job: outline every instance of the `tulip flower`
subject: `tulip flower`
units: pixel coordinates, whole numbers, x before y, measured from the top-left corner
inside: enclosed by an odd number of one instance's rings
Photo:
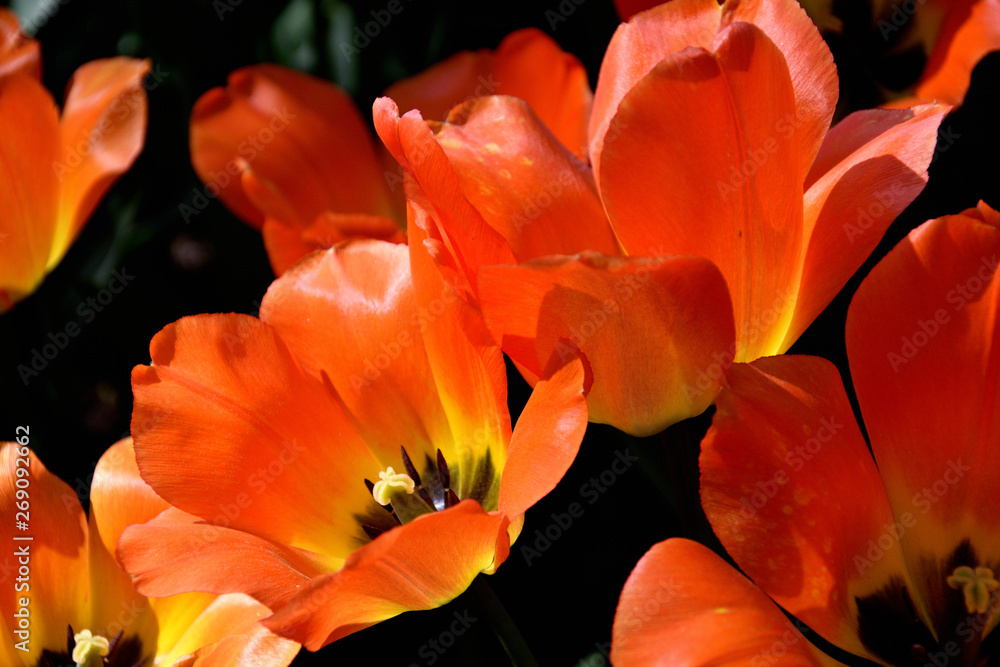
[[[125,532],[118,553],[141,593],[157,596],[192,590],[248,593],[276,612],[264,625],[313,649],[405,611],[438,607],[462,593],[480,572],[492,573],[506,558],[528,508],[553,488],[572,462],[586,428],[585,369],[577,354],[553,358],[511,433],[504,360],[477,314],[443,281],[428,252],[440,252],[440,241],[424,235],[426,213],[411,203],[410,246],[372,240],[348,242],[308,257],[275,281],[262,302],[260,319],[241,315],[204,315],[185,318],[165,328],[151,342],[152,365],[136,367],[132,377],[135,400],[132,428],[142,477],[176,508]]]
[[[132,164],[142,149],[146,127],[147,103],[142,81],[149,68],[149,62],[120,57],[94,61],[81,66],[72,77],[61,117],[50,94],[40,85],[37,42],[27,39],[16,30],[16,17],[6,9],[0,11],[0,125],[18,130],[0,133],[0,194],[6,209],[0,223],[0,314],[33,292],[45,277],[57,266],[108,189]]]
[[[197,101],[191,117],[191,151],[194,167],[210,195],[218,196],[238,217],[263,232],[265,248],[277,276],[310,252],[349,238],[374,238],[402,242],[406,213],[399,168],[384,151],[376,152],[363,119],[348,96],[333,84],[275,65],[255,65],[232,72],[227,87],[209,90]],[[462,52],[420,74],[392,85],[387,92],[407,108],[419,108],[430,117],[443,118],[448,109],[464,99],[500,92],[525,98],[566,145],[581,153],[585,150],[587,121],[592,97],[585,70],[576,58],[562,51],[552,39],[534,28],[512,32],[495,51]],[[192,205],[181,209],[186,220],[198,212]]]
[[[269,610],[244,595],[215,596],[196,593],[155,600],[136,594],[128,575],[117,566],[113,553],[120,533],[128,524],[146,522],[168,507],[139,477],[131,442],[125,439],[110,448],[97,463],[90,492],[90,515],[88,519],[75,492],[46,468],[26,443],[30,443],[29,427],[18,428],[18,443],[5,443],[0,450],[0,506],[5,520],[3,524],[5,588],[2,598],[4,640],[0,655],[5,666],[61,665],[127,667],[140,664],[209,667],[244,665],[286,667],[301,647],[266,631],[258,622]]]
[[[804,12],[792,0],[760,0],[720,5],[713,0],[679,0],[640,14],[618,29],[604,58],[590,122],[589,167],[560,145],[525,104],[504,96],[476,99],[457,107],[445,123],[427,122],[415,111],[402,115],[389,98],[375,102],[376,130],[428,204],[452,254],[436,258],[455,284],[466,285],[466,299],[481,308],[492,334],[531,382],[562,340],[571,340],[587,356],[595,378],[589,401],[591,419],[645,436],[708,408],[728,364],[785,352],[832,299],[878,243],[889,224],[924,187],[939,125],[947,106],[861,111],[830,128],[837,96],[837,76],[829,50]]]
[[[836,367],[814,357],[772,357],[730,367],[700,456],[702,504],[718,538],[754,586],[702,549],[672,539],[647,553],[623,591],[615,626],[612,655],[617,665],[650,665],[658,651],[671,651],[674,664],[711,664],[740,655],[752,664],[838,664],[812,660],[816,654],[781,616],[774,602],[840,649],[885,665],[940,664],[985,665],[994,645],[990,635],[1000,609],[996,493],[990,477],[997,468],[1000,416],[995,407],[1000,378],[1000,330],[996,325],[1000,302],[1000,214],[983,203],[976,209],[930,221],[910,233],[862,282],[848,311],[846,339],[851,374],[870,443],[862,435]],[[674,595],[659,592],[663,578],[673,575]]]

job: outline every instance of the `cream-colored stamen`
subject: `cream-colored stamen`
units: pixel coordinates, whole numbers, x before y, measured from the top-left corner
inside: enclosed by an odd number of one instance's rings
[[[995,579],[992,569],[985,567],[980,567],[958,566],[946,580],[949,586],[954,589],[963,591],[965,604],[969,613],[983,613],[988,609],[991,591],[1000,589],[1000,583]]]
[[[408,494],[412,494],[415,489],[415,484],[413,479],[408,475],[404,473],[395,473],[394,469],[390,466],[386,470],[379,473],[380,480],[373,485],[372,492],[374,499],[381,505],[386,506],[390,504],[395,489],[402,489]]]
[[[97,667],[103,664],[103,658],[108,655],[110,648],[109,640],[99,635],[93,635],[90,630],[85,629],[74,635],[75,646],[73,650],[72,657],[78,667]]]

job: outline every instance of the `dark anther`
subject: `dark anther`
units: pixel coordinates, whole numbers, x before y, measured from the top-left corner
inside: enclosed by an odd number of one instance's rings
[[[451,507],[455,505],[459,504],[460,500],[456,493],[449,488],[446,492],[445,501],[446,507]]]
[[[374,483],[369,480],[366,478],[364,482],[370,494],[374,494]]]
[[[443,455],[440,449],[437,449],[436,458],[440,484],[445,489],[450,489],[450,471]]]
[[[362,528],[367,535],[373,540],[377,538],[381,534],[386,531],[382,529],[372,526],[366,525],[362,525]]]
[[[109,663],[112,662],[115,651],[123,635],[123,630],[120,630],[109,642],[108,659],[107,657]]]
[[[414,482],[416,486],[421,486],[422,484],[420,477],[412,463],[404,447],[401,446],[401,453],[403,462],[406,469],[407,473]]]
[[[73,651],[75,647],[75,633],[71,625],[67,624],[67,654],[72,655]]]

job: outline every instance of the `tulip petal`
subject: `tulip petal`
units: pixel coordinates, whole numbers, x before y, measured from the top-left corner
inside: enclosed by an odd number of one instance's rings
[[[592,381],[581,355],[568,354],[565,358],[554,353],[520,415],[511,440],[510,449],[500,486],[499,506],[501,511],[509,517],[518,517],[553,490],[574,461],[587,426],[588,418],[586,395]]]
[[[314,651],[340,638],[406,611],[436,608],[452,600],[465,590],[479,573],[498,566],[508,555],[507,519],[501,514],[486,514],[475,501],[466,501],[440,512],[423,516],[383,534],[351,555],[341,571],[314,579],[310,586],[262,623],[277,634],[294,639]]]
[[[128,525],[147,521],[169,507],[140,477],[131,440],[127,439],[118,442],[104,453],[96,466],[90,491],[89,544],[89,564],[92,616],[88,627],[95,633],[110,638],[125,628],[131,636],[135,628],[127,627],[136,624],[143,646],[155,644],[159,631],[155,623],[145,617],[148,605],[146,600],[135,591],[130,576],[117,565],[114,554],[119,536]]]
[[[619,255],[618,245],[604,212],[589,168],[566,150],[544,126],[526,103],[516,98],[495,96],[476,99],[454,108],[446,123],[434,126],[435,135],[455,170],[463,195],[479,212],[490,226],[504,236],[518,262],[552,254],[570,254],[586,250],[594,250],[609,255]]]
[[[299,363],[314,376],[325,376],[348,409],[366,444],[385,465],[399,466],[400,446],[405,446],[414,457],[419,452],[434,455],[436,443],[449,441],[449,425],[439,395],[431,389],[436,386],[421,333],[406,246],[373,241],[352,243],[310,256],[272,284],[261,305],[261,318],[277,330]],[[368,471],[369,479],[378,474],[378,469]]]
[[[859,600],[887,595],[901,584],[912,591],[896,531],[906,534],[916,520],[913,514],[894,517],[877,469],[857,425],[835,366],[815,357],[780,356],[732,366],[726,373],[726,385],[719,394],[713,423],[703,442],[700,460],[702,503],[714,531],[741,569],[771,598],[829,641],[860,656],[874,657],[862,639],[871,640],[873,619],[859,616]],[[912,602],[920,610],[920,599]]]
[[[35,664],[43,649],[58,650],[66,645],[66,624],[81,628],[90,620],[89,586],[87,575],[87,535],[86,518],[76,494],[69,486],[49,471],[34,453],[11,442],[0,446],[0,512],[6,519],[0,529],[5,555],[6,589],[0,597],[1,627],[5,632],[7,645],[13,643],[18,623],[15,612],[26,607],[19,602],[27,597],[27,609],[30,619],[28,636],[16,640],[28,639],[28,653],[15,652],[29,664]],[[27,566],[29,588],[15,591],[15,575],[21,566]],[[29,528],[15,530],[15,520],[23,520]],[[26,497],[17,498],[18,489],[28,492]],[[16,470],[29,470],[27,474],[18,474]],[[17,434],[26,434],[22,428]]]
[[[258,229],[265,218],[246,194],[236,176],[250,167],[265,181],[273,185],[290,206],[294,219],[279,220],[288,225],[307,225],[325,211],[400,217],[392,205],[368,131],[352,100],[334,85],[299,72],[275,65],[263,64],[239,69],[230,75],[227,87],[209,90],[197,101],[191,117],[191,154],[195,170],[204,183],[214,183],[223,202],[239,217]]]
[[[123,567],[131,574],[137,591],[151,598],[162,598],[192,591],[216,594],[243,593],[271,607],[285,603],[306,586],[311,578],[336,569],[342,562],[299,549],[287,547],[242,531],[219,525],[214,525],[172,507],[146,523],[127,527],[122,533],[117,553]]]
[[[312,251],[330,248],[344,240],[366,238],[384,240],[394,243],[406,243],[405,233],[392,218],[363,214],[341,214],[326,212],[317,217],[311,224],[303,228],[290,226],[273,219],[266,219],[262,230],[265,246],[273,270],[278,277]]]
[[[673,538],[655,545],[640,560],[625,584],[616,611],[612,638],[611,659],[614,664],[630,667],[673,665],[680,667],[707,667],[711,665],[749,665],[778,664],[805,667],[839,663],[827,660],[759,589],[706,547],[687,539]]]
[[[200,647],[188,655],[173,663],[173,667],[255,667],[262,664],[271,667],[283,667],[290,664],[301,648],[298,643],[278,637],[260,625],[248,625],[244,619],[251,619],[255,622],[270,613],[266,608],[256,603],[249,603],[241,596],[225,596],[196,621],[194,628],[207,639],[219,636],[220,632],[232,628],[234,624],[225,614],[235,615],[236,627],[244,626],[239,634],[234,634],[214,643],[206,645],[200,637],[192,639],[185,635],[183,644]],[[224,614],[219,614],[215,608],[220,604],[224,604]],[[206,634],[202,629],[205,625],[210,629]],[[163,664],[171,664],[169,655]]]
[[[571,353],[575,346],[583,352],[593,371],[594,385],[588,396],[590,422],[606,423],[636,435],[650,435],[677,421],[703,412],[714,399],[723,367],[732,361],[734,346],[732,312],[724,280],[712,263],[697,257],[635,258],[607,258],[591,252],[572,257],[553,257],[516,266],[485,267],[479,272],[482,307],[490,332],[512,358],[537,377],[553,353]]]
[[[961,598],[958,591],[949,591],[943,566],[966,539],[982,559],[994,559],[1000,552],[1000,521],[992,472],[1000,466],[1000,414],[996,409],[1000,388],[1000,328],[997,324],[1000,301],[1000,275],[997,270],[1000,247],[1000,215],[983,205],[978,209],[924,223],[892,250],[861,284],[848,313],[846,338],[851,371],[875,456],[895,512],[916,512],[921,518],[903,543],[909,562],[921,564],[917,580],[928,600],[940,600],[944,590]],[[933,615],[941,619],[940,608]]]
[[[927,169],[933,156],[938,127],[949,107],[941,105],[927,105],[907,110],[866,110],[850,115],[831,130],[809,175],[805,194],[803,276],[792,322],[779,351],[786,351],[829,303],[876,247],[891,223],[921,192],[927,180]]]
[[[804,126],[801,134],[803,165],[807,166],[816,154],[832,119],[838,95],[838,82],[831,52],[804,10],[792,0],[735,2],[729,1],[720,6],[713,0],[675,0],[637,15],[617,30],[609,45],[600,72],[590,124],[590,156],[598,180],[605,144],[614,142],[623,131],[628,132],[628,123],[617,117],[620,104],[634,87],[666,58],[689,47],[711,50],[723,29],[737,22],[751,23],[764,32],[780,49],[786,62],[795,92],[795,122]],[[633,6],[624,10],[629,13],[639,8]]]
[[[457,54],[419,74],[394,84],[385,90],[385,95],[396,101],[402,114],[416,108],[426,119],[443,120],[451,108],[471,98],[492,95],[507,95],[520,98],[529,104],[540,119],[562,144],[578,156],[586,156],[586,131],[592,97],[585,68],[576,57],[563,51],[553,39],[537,28],[525,28],[511,33],[502,41],[495,52],[485,50]]]
[[[667,58],[627,94],[616,117],[628,130],[604,146],[600,184],[604,204],[623,245],[631,256],[698,255],[715,262],[725,278],[732,297],[737,335],[737,362],[776,352],[791,317],[800,271],[804,124],[795,120],[795,99],[783,55],[760,29],[739,22],[722,32],[716,54],[693,48]]]
[[[15,75],[0,79],[0,126],[20,128],[17,132],[0,132],[0,201],[4,201],[4,212],[0,219],[0,314],[34,291],[45,275],[51,246],[58,216],[59,185],[51,166],[59,151],[59,121],[54,101],[37,80],[25,75]]]
[[[502,235],[490,227],[478,212],[462,194],[459,181],[443,149],[439,146],[427,124],[418,112],[412,110],[400,118],[395,102],[387,98],[378,98],[373,107],[375,127],[384,144],[412,179],[411,185],[415,184],[417,192],[408,192],[408,198],[420,200],[422,206],[436,222],[444,239],[448,253],[471,289],[475,289],[475,275],[480,266],[515,263],[514,256]],[[475,300],[474,295],[466,295],[467,299]]]
[[[956,2],[950,2],[944,7],[945,15],[914,96],[917,100],[924,101],[936,100],[955,105],[962,103],[970,85],[972,72],[983,57],[1000,48],[1000,3],[995,0],[960,0]]]
[[[37,80],[41,80],[41,66],[40,45],[38,41],[25,35],[21,30],[20,23],[16,14],[7,8],[0,8],[0,79],[16,73],[23,73]]]
[[[70,82],[60,125],[61,149],[57,158],[50,166],[60,182],[59,217],[48,262],[49,271],[60,261],[101,199],[114,182],[133,164],[144,144],[147,121],[147,99],[143,80],[151,67],[148,61],[119,57],[89,62],[78,69]]]
[[[384,468],[361,441],[331,388],[301,370],[273,328],[253,317],[233,314],[188,317],[168,326],[154,337],[150,346],[152,365],[135,367],[132,378],[135,401],[132,430],[141,475],[159,495],[178,508],[209,521],[247,531],[276,542],[342,558],[368,539],[357,519],[371,509],[373,500],[362,482]]]

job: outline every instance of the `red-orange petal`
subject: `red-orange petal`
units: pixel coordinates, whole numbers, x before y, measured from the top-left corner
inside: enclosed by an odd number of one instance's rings
[[[725,278],[732,298],[737,336],[737,362],[776,353],[790,319],[799,281],[803,179],[808,124],[795,120],[796,101],[784,56],[760,29],[746,23],[736,23],[721,32],[715,52],[692,48],[664,59],[624,97],[616,120],[628,128],[612,142],[605,142],[599,186],[611,222],[626,251],[632,256],[697,255],[715,262]]]
[[[262,231],[266,250],[273,270],[278,277],[304,257],[317,250],[330,248],[342,241],[352,239],[375,239],[398,243],[406,243],[406,234],[392,218],[374,215],[324,212],[306,227],[291,226],[270,218],[266,219]]]
[[[485,50],[457,54],[417,75],[386,88],[385,95],[396,101],[402,114],[416,108],[426,119],[443,120],[451,108],[470,98],[493,95],[511,95],[525,100],[545,125],[563,145],[578,156],[586,156],[586,132],[592,97],[585,69],[576,57],[563,51],[553,39],[537,28],[525,28],[511,33],[502,41],[495,52]]]
[[[220,198],[238,217],[258,228],[269,211],[261,211],[243,190],[239,175],[250,167],[260,179],[272,185],[292,207],[287,219],[279,220],[289,225],[307,225],[325,211],[402,217],[391,202],[368,130],[351,99],[332,84],[278,65],[261,64],[233,71],[225,88],[211,89],[198,100],[192,113],[190,142],[193,165],[201,180],[218,188]]]
[[[294,639],[314,651],[340,638],[406,611],[436,608],[452,600],[465,590],[480,572],[493,569],[505,560],[509,552],[506,516],[496,513],[487,515],[475,501],[466,500],[441,512],[423,516],[389,531],[355,552],[339,572],[318,577],[303,592],[262,623],[277,634]]]
[[[650,435],[682,419],[702,413],[713,401],[725,366],[731,363],[735,347],[731,305],[723,277],[711,263],[699,257],[607,258],[590,252],[573,257],[553,257],[516,266],[484,267],[480,272],[481,305],[492,335],[512,358],[537,377],[553,354],[570,353],[576,346],[582,351],[592,368],[594,384],[588,396],[590,421],[609,424],[636,435]]]
[[[607,255],[619,255],[619,247],[596,190],[591,170],[558,142],[524,101],[511,97],[493,96],[475,99],[455,108],[445,123],[432,125],[434,133],[455,171],[463,195],[477,210],[491,227],[504,236],[518,262],[553,254],[569,254],[592,249]]]
[[[905,110],[867,110],[851,114],[830,131],[806,182],[804,219],[803,276],[791,324],[778,351],[786,351],[829,303],[881,241],[886,229],[922,190],[927,180],[927,169],[933,156],[939,123],[950,108],[943,105],[927,105]]]
[[[689,47],[711,50],[725,28],[737,22],[751,23],[764,32],[778,47],[785,58],[795,93],[795,122],[802,125],[803,165],[807,166],[815,155],[832,118],[838,95],[838,82],[832,55],[805,11],[793,0],[726,2],[720,7],[715,0],[674,0],[632,17],[628,24],[619,27],[609,46],[602,65],[594,100],[594,108],[590,124],[590,154],[595,173],[599,174],[604,143],[611,143],[623,132],[629,132],[627,123],[615,119],[619,106],[632,88],[664,59]],[[627,11],[638,10],[633,4]]]
[[[0,79],[16,73],[23,73],[37,80],[41,80],[41,58],[39,42],[23,33],[17,15],[12,11],[6,8],[0,8]]]
[[[313,375],[327,379],[347,408],[366,443],[383,464],[398,467],[400,446],[406,446],[415,457],[415,449],[434,454],[432,443],[448,441],[449,427],[423,342],[406,246],[373,241],[358,241],[309,256],[271,285],[261,305],[261,318],[276,329],[299,363]],[[375,469],[368,472],[369,479],[380,471]]]
[[[373,501],[362,481],[383,469],[360,438],[331,388],[301,369],[273,327],[251,316],[230,314],[187,317],[166,327],[154,337],[150,345],[152,365],[135,367],[132,376],[135,403],[131,427],[141,475],[170,504],[206,520],[248,531],[281,544],[342,558],[367,539],[355,517],[369,510]]]
[[[373,109],[376,130],[386,147],[413,180],[409,183],[408,198],[419,200],[422,206],[435,221],[443,237],[445,250],[471,290],[475,289],[477,271],[480,266],[515,263],[514,256],[502,235],[491,227],[462,194],[459,180],[444,151],[435,139],[431,130],[418,112],[412,110],[400,118],[395,101],[380,97],[374,104]]]
[[[200,648],[174,663],[172,667],[256,667],[263,665],[270,667],[284,667],[290,664],[301,649],[298,643],[276,636],[261,625],[255,625],[245,628],[244,632],[226,637],[220,641]]]
[[[51,167],[60,182],[59,218],[48,264],[50,270],[59,262],[109,188],[134,162],[144,145],[147,122],[147,97],[143,79],[151,68],[148,61],[118,57],[88,62],[75,72],[70,82],[60,124],[61,150]]]
[[[499,509],[514,520],[555,488],[576,457],[588,422],[586,395],[592,383],[585,361],[579,353],[553,354],[518,419],[500,485]]]
[[[942,4],[945,15],[914,96],[917,100],[929,102],[935,100],[954,105],[962,103],[970,85],[972,72],[981,59],[989,53],[1000,49],[1000,3],[996,0],[952,0]]]
[[[719,394],[713,423],[703,442],[700,460],[702,504],[716,534],[741,569],[771,598],[826,639],[855,654],[871,657],[859,638],[858,599],[883,590],[894,576],[901,584],[910,584],[894,524],[904,522],[899,528],[905,535],[916,519],[913,515],[893,517],[879,473],[858,428],[836,367],[816,357],[780,356],[760,359],[751,364],[735,364],[726,372],[726,385]]]
[[[225,527],[225,513],[220,525],[214,525],[172,507],[146,523],[130,526],[125,529],[118,544],[117,555],[123,567],[132,577],[136,590],[149,597],[160,598],[188,592],[201,592],[217,594],[243,593],[271,607],[285,603],[305,587],[312,578],[335,569],[339,563],[326,563],[318,555],[280,545],[247,532]]]
[[[59,214],[59,184],[51,166],[59,151],[59,121],[54,101],[38,81],[24,73],[0,79],[0,125],[7,128],[18,127],[18,132],[0,132],[0,201],[4,202],[4,212],[0,219],[0,314],[34,291],[46,274],[49,256]]]
[[[66,645],[66,626],[83,627],[90,617],[87,557],[88,541],[86,517],[75,492],[65,483],[49,471],[32,451],[14,443],[0,444],[0,513],[6,518],[1,528],[6,591],[0,596],[1,628],[6,632],[5,643],[9,645],[26,640],[27,653],[11,651],[29,664],[35,664],[44,649],[63,650]],[[26,427],[17,429],[16,435],[29,442],[33,436]],[[21,626],[15,612],[28,617],[27,629]],[[20,528],[16,521],[23,521],[26,527]],[[25,632],[20,637],[14,630]]]
[[[708,548],[687,539],[673,538],[653,546],[640,560],[624,585],[615,616],[612,636],[611,661],[623,667],[746,665],[752,667],[775,664],[814,667],[824,664],[840,664],[833,661],[825,662],[821,654],[766,595]]]
[[[848,312],[846,341],[851,371],[875,456],[895,512],[912,511],[920,520],[908,533],[904,546],[909,559],[930,566],[917,585],[940,600],[942,590],[948,590],[941,566],[965,538],[984,560],[1000,552],[1000,514],[997,510],[994,474],[1000,464],[1000,412],[996,409],[1000,390],[1000,273],[997,269],[1000,253],[1000,215],[981,204],[981,208],[927,222],[898,244],[861,284]]]

